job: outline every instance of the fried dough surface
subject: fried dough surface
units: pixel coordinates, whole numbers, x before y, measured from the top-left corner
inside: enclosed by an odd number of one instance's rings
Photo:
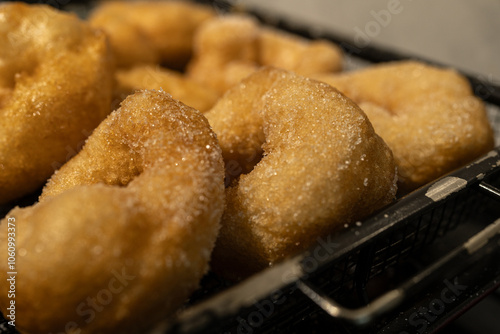
[[[323,40],[311,41],[295,35],[262,26],[252,17],[234,14],[214,18],[201,25],[194,36],[194,55],[187,67],[189,75],[196,80],[222,93],[262,66],[273,66],[305,75],[320,73],[339,72],[342,68],[342,50],[331,42]]]
[[[96,129],[80,153],[61,168],[45,187],[39,203],[31,207],[12,210],[1,223],[0,244],[6,244],[7,219],[15,219],[17,230],[16,238],[17,258],[16,325],[19,330],[29,332],[64,332],[68,321],[83,333],[144,333],[166,316],[176,310],[198,286],[200,278],[205,274],[218,231],[224,203],[223,163],[216,137],[201,113],[173,99],[167,93],[155,91],[141,91],[131,96]],[[7,271],[7,252],[2,252],[0,268]],[[6,308],[8,300],[4,294],[0,299],[3,312]],[[7,282],[3,280],[0,286],[5,291]]]
[[[119,67],[128,67],[138,64],[156,64],[161,63],[176,69],[182,68],[190,58],[192,51],[193,37],[195,32],[201,23],[213,17],[216,13],[209,7],[183,1],[139,1],[135,2],[111,1],[101,2],[90,16],[89,20],[93,26],[101,28],[109,35],[111,44]]]
[[[228,91],[222,99],[206,115],[219,139],[226,165],[226,176],[237,177],[239,172],[247,173],[239,176],[226,191],[226,208],[222,220],[222,227],[213,256],[213,266],[216,271],[229,278],[241,278],[253,273],[311,246],[317,238],[335,230],[344,224],[361,219],[392,200],[396,192],[395,179],[396,172],[391,152],[380,137],[376,135],[369,121],[358,106],[329,85],[273,68],[263,68]],[[255,159],[261,149],[263,156],[261,160]],[[229,165],[241,167],[232,170]]]
[[[342,52],[339,47],[328,41],[324,40],[310,40],[285,32],[270,28],[262,28],[259,38],[259,63],[265,66],[272,66],[281,68],[292,71],[304,76],[320,73],[340,72],[342,69]]]
[[[230,15],[212,19],[208,21],[199,28],[194,38],[193,45],[193,57],[187,67],[187,72],[190,77],[199,82],[212,88],[222,94],[233,84],[240,81],[244,77],[230,77],[228,82],[225,72],[227,65],[233,62],[243,63],[253,67],[257,65],[258,55],[258,39],[260,31],[257,21],[251,17],[235,15]]]
[[[116,97],[126,96],[137,90],[146,89],[161,89],[172,95],[172,97],[200,111],[205,112],[213,106],[219,97],[219,94],[213,90],[193,80],[178,72],[158,66],[146,65],[139,65],[129,69],[120,69],[116,71],[117,88],[115,94]]]
[[[353,72],[335,75],[320,75],[314,77],[335,87],[352,99],[366,112],[376,131],[390,147],[397,163],[399,175],[399,187],[402,192],[408,192],[444,174],[462,166],[492,149],[494,145],[493,132],[489,123],[483,102],[474,96],[467,79],[453,70],[439,68],[413,61],[404,61],[377,65]]]
[[[15,4],[0,4],[0,203],[5,203],[37,190],[55,170],[61,166],[71,154],[79,149],[85,139],[108,113],[112,95],[113,83],[112,74],[113,70],[112,61],[104,34],[92,28],[71,14],[63,13],[44,5]]]

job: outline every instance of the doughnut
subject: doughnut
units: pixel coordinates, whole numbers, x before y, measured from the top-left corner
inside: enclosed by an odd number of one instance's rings
[[[258,56],[258,52],[257,48],[260,29],[257,21],[251,17],[238,15],[227,15],[209,20],[200,26],[194,37],[193,46],[193,56],[187,66],[187,75],[204,85],[208,86],[222,94],[233,84],[243,79],[237,76],[228,82],[226,81],[225,70],[226,65],[234,62],[246,64],[253,67],[257,66]]]
[[[405,193],[415,189],[471,161],[492,149],[494,145],[493,132],[487,118],[484,105],[481,100],[475,97],[466,78],[453,70],[439,68],[414,61],[403,61],[376,65],[356,71],[335,75],[319,75],[314,78],[334,86],[353,100],[365,111],[376,131],[391,148],[398,167],[400,192]]]
[[[277,67],[304,75],[312,75],[318,73],[339,72],[342,68],[342,53],[339,47],[329,41],[323,40],[311,41],[292,34],[261,26],[256,20],[251,17],[233,14],[214,18],[202,24],[197,31],[194,38],[193,57],[187,67],[188,74],[196,80],[222,93],[262,66]]]
[[[247,276],[311,246],[319,237],[332,232],[345,224],[359,220],[392,201],[396,192],[396,170],[391,151],[377,134],[361,109],[350,100],[329,85],[279,69],[264,67],[228,91],[206,115],[219,140],[226,167],[226,176],[237,176],[226,190],[226,209],[223,215],[221,229],[212,258],[212,266],[215,272],[230,279],[239,279]]]
[[[80,148],[86,138],[91,132],[109,113],[113,87],[113,63],[105,35],[79,20],[76,16],[61,12],[44,5],[28,5],[20,3],[0,4],[0,90],[0,204],[5,204],[37,190],[42,187],[47,178]]]
[[[162,89],[166,92],[172,95],[172,97],[200,111],[204,112],[211,108],[219,98],[219,94],[208,87],[204,86],[180,73],[169,69],[158,66],[146,65],[138,65],[128,69],[118,69],[115,74],[117,83],[117,89],[115,93],[117,100],[121,100],[121,96],[125,97],[137,90],[148,89]]]
[[[107,33],[119,67],[129,67],[139,63],[162,64],[175,69],[182,69],[188,61],[192,53],[193,35],[201,23],[213,17],[216,13],[209,7],[184,1],[145,1],[135,2],[107,1],[99,4],[89,17],[89,21],[93,26],[101,28]]]
[[[262,28],[259,40],[259,63],[263,65],[278,67],[298,73],[305,76],[320,73],[340,72],[342,69],[342,52],[340,48],[331,42],[324,40],[315,40],[311,41],[299,36],[270,28]]]
[[[13,209],[1,223],[0,244],[6,244],[7,219],[15,219],[17,256],[16,325],[18,330],[33,333],[65,332],[100,333],[145,333],[160,320],[177,309],[198,286],[200,278],[205,274],[218,231],[224,205],[223,162],[219,145],[206,119],[200,112],[173,99],[163,91],[138,91],[126,98],[119,109],[111,113],[94,131],[81,151],[55,174],[45,187],[38,203],[31,207]],[[0,269],[7,272],[7,252],[2,251]],[[3,313],[8,306],[7,294],[1,294],[0,302]],[[0,282],[1,291],[7,291],[6,279]]]

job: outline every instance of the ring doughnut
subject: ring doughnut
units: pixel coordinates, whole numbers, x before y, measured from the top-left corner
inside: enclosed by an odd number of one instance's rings
[[[201,84],[178,72],[158,66],[146,65],[138,65],[131,68],[117,70],[115,74],[117,85],[115,96],[120,100],[137,90],[148,89],[161,89],[172,95],[172,97],[202,112],[209,110],[219,98],[219,94],[213,90]]]
[[[240,82],[244,78],[255,71],[261,66],[268,66],[277,67],[307,76],[319,73],[337,72],[341,70],[343,57],[341,49],[330,41],[322,40],[309,40],[298,36],[262,26],[252,17],[232,14],[211,19],[201,25],[194,36],[193,56],[187,67],[188,75],[203,84],[223,93],[229,88]]]
[[[176,69],[182,69],[191,56],[193,39],[194,34],[201,23],[213,17],[215,13],[210,7],[183,1],[147,1],[137,2],[107,1],[101,3],[91,14],[89,20],[92,25],[103,29],[109,36],[111,45],[116,57],[118,67],[128,67],[141,63],[156,64],[160,63]]]
[[[224,204],[223,163],[217,140],[206,119],[200,112],[177,101],[162,91],[140,91],[124,100],[122,106],[101,123],[87,141],[82,151],[60,169],[45,187],[39,203],[31,207],[12,210],[1,224],[0,243],[5,244],[7,235],[6,220],[15,218],[17,229],[16,241],[17,257],[16,325],[20,330],[28,332],[64,332],[71,323],[73,331],[92,332],[143,333],[181,305],[198,285],[201,277],[205,274],[218,231]],[[8,272],[6,253],[2,251],[0,268]],[[0,296],[1,310],[6,311],[8,301],[5,295]],[[5,292],[7,280],[1,280],[0,286]]]
[[[222,95],[234,82],[238,82],[243,78],[237,77],[231,77],[229,82],[225,74],[227,65],[233,63],[242,64],[248,64],[250,72],[249,74],[255,70],[258,59],[258,53],[257,49],[260,30],[257,21],[251,17],[236,15],[230,15],[226,16],[214,18],[201,25],[194,36],[193,45],[193,56],[187,66],[187,75],[202,84],[207,86],[217,91]]]
[[[484,105],[481,100],[474,96],[468,81],[454,70],[442,69],[414,61],[404,61],[378,65],[346,74],[314,76],[318,79],[335,87],[352,99],[365,111],[376,131],[384,140],[392,150],[398,167],[399,177],[398,188],[404,193],[412,190],[471,161],[492,149],[494,145],[493,132],[487,118]]]
[[[279,67],[306,76],[318,73],[325,73],[340,72],[342,68],[343,55],[341,49],[330,41],[324,40],[309,40],[302,37],[274,29],[270,28],[262,28],[259,38],[259,63],[265,66]]]
[[[246,276],[312,245],[318,237],[331,232],[347,223],[360,219],[393,200],[396,192],[395,179],[396,175],[395,166],[390,150],[380,137],[376,135],[369,121],[358,106],[329,85],[288,72],[272,68],[263,68],[230,89],[206,115],[219,139],[228,174],[228,166],[232,163],[241,167],[237,172],[245,172],[226,191],[226,208],[222,220],[222,226],[213,256],[212,265],[215,271],[229,278],[236,279]]]
[[[6,203],[38,189],[64,161],[70,152],[75,152],[88,135],[108,114],[112,95],[112,61],[104,33],[91,28],[75,16],[57,11],[48,6],[17,4],[0,4],[0,59],[0,204]]]

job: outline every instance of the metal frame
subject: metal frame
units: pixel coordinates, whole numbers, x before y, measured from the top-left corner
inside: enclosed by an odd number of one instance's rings
[[[500,202],[496,186],[489,183],[490,179],[498,182],[500,174],[500,147],[474,162],[406,196],[359,225],[355,224],[338,235],[320,239],[317,245],[308,251],[260,273],[207,299],[189,307],[176,318],[168,333],[204,333],[237,332],[245,319],[248,326],[254,312],[262,314],[262,305],[273,306],[272,314],[255,328],[255,332],[269,332],[266,328],[280,325],[289,326],[289,316],[303,317],[318,311],[310,305],[316,305],[332,317],[358,330],[366,327],[377,328],[379,319],[424,292],[437,282],[454,278],[479,260],[500,253],[500,220],[494,220],[489,224],[483,223],[473,235],[469,236],[454,249],[404,281],[396,288],[390,290],[375,298],[367,298],[367,284],[373,278],[427,248],[453,230],[484,205]],[[317,256],[319,247],[325,249],[330,246],[336,248],[334,253]],[[356,307],[344,307],[343,303],[352,301],[354,295]],[[291,304],[285,307],[279,303],[282,299]],[[500,271],[500,262],[492,272]],[[500,217],[499,208],[492,216]],[[492,276],[487,282],[493,282],[496,278]],[[299,312],[290,314],[288,308]],[[280,316],[280,307],[286,316]],[[304,296],[297,297],[297,290]]]

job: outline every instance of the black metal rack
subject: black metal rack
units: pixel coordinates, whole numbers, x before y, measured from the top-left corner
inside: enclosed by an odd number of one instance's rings
[[[410,194],[360,224],[354,224],[338,235],[322,238],[311,250],[260,273],[200,303],[189,307],[179,315],[168,333],[238,333],[245,330],[257,333],[286,332],[301,332],[300,322],[308,324],[316,318],[327,315],[338,321],[328,320],[329,325],[341,333],[356,331],[377,332],[413,332],[424,327],[427,332],[441,325],[489,291],[500,285],[500,219],[500,191],[496,188],[500,180],[500,149],[496,149],[477,161]]]

